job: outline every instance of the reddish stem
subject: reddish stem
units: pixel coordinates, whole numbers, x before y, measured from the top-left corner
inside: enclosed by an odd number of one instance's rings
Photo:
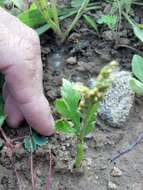
[[[34,171],[33,164],[33,159],[32,146],[32,131],[30,126],[30,148],[31,146],[30,151],[30,164],[31,178],[32,186],[32,190],[36,190],[35,183]]]
[[[52,180],[51,176],[52,170],[52,154],[50,150],[49,157],[50,157],[49,162],[49,168],[48,173],[47,182],[45,186],[44,190],[50,190]]]

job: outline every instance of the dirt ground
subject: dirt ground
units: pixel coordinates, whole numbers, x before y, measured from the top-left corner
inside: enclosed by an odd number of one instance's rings
[[[37,190],[42,190],[47,181],[49,162],[49,153],[51,149],[53,157],[52,172],[51,176],[52,180],[50,190],[127,190],[143,190],[143,158],[143,144],[139,143],[134,149],[111,163],[110,160],[117,152],[125,148],[134,141],[139,134],[143,131],[143,99],[136,97],[134,108],[131,113],[129,119],[123,128],[115,129],[97,122],[93,135],[87,138],[85,147],[86,155],[81,171],[72,170],[73,163],[75,155],[75,151],[76,139],[70,138],[63,135],[55,135],[47,139],[49,143],[41,148],[35,153],[33,154],[34,160],[34,172]],[[114,33],[109,30],[104,31],[100,37],[95,34],[92,30],[85,28],[80,22],[76,30],[70,37],[68,42],[60,47],[53,35],[50,31],[41,38],[42,54],[44,73],[44,86],[45,92],[53,110],[53,105],[55,98],[59,97],[59,94],[62,77],[74,81],[78,81],[87,84],[90,79],[95,77],[104,65],[115,59],[119,62],[122,70],[130,70],[132,66],[130,66],[132,55],[137,52],[142,54],[143,48],[137,39],[134,38],[129,26],[121,32]],[[0,190],[15,190],[19,189],[16,176],[13,165],[14,162],[22,190],[31,190],[30,158],[30,154],[25,152],[23,148],[19,148],[13,156],[13,164],[6,155],[4,148],[0,151]],[[24,135],[27,133],[27,128],[23,126],[19,129],[11,130],[6,128],[5,131],[11,138]],[[74,64],[67,64],[67,59],[71,57],[77,58]],[[4,142],[0,137],[0,145]],[[115,170],[118,170],[117,174],[114,174]]]

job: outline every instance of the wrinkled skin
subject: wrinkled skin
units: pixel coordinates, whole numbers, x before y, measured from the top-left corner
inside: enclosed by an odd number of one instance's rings
[[[23,24],[16,18],[9,14],[7,12],[0,8],[0,70],[5,76],[5,84],[3,88],[3,94],[5,102],[5,112],[7,116],[7,120],[8,124],[12,127],[16,127],[25,119],[31,127],[40,133],[44,135],[52,135],[53,131],[54,122],[51,113],[49,105],[43,93],[42,76],[42,67],[40,47],[39,39],[35,31],[34,31]]]

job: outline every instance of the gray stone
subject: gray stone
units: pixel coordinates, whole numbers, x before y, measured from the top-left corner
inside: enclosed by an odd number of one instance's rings
[[[77,63],[77,58],[75,57],[69,57],[66,61],[67,63],[72,65]]]
[[[122,172],[119,168],[115,167],[114,167],[111,172],[111,176],[114,177],[118,177],[122,176]]]
[[[101,119],[102,120],[110,126],[117,128],[118,127],[123,127],[125,123],[129,117],[129,115],[134,103],[134,94],[130,87],[129,82],[132,76],[130,72],[124,71],[116,71],[111,74],[112,84],[108,91],[106,96],[104,100],[101,105],[101,107],[99,111],[99,116]]]

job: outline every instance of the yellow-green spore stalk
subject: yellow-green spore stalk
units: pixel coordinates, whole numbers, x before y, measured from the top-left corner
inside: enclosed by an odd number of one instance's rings
[[[111,81],[109,78],[111,73],[116,66],[117,68],[117,62],[114,61],[112,62],[103,68],[97,78],[96,77],[95,87],[91,89],[82,85],[77,84],[76,86],[75,84],[75,89],[79,91],[81,95],[81,100],[80,100],[78,109],[81,114],[81,122],[79,138],[78,137],[79,142],[77,146],[77,152],[75,165],[77,169],[78,168],[81,166],[81,162],[84,156],[84,140],[85,136],[89,134],[92,130],[94,128],[96,119],[97,111],[100,105],[100,103],[103,99],[110,85]]]

